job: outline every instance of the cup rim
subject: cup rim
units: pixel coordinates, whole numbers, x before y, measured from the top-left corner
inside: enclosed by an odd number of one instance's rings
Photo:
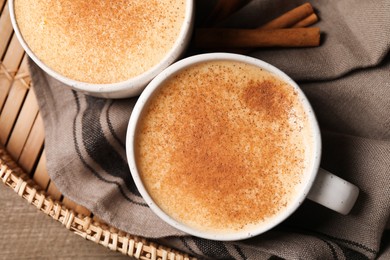
[[[11,0],[9,3],[9,7],[11,22],[15,33],[21,45],[30,58],[49,75],[76,90],[94,96],[108,98],[124,98],[139,95],[150,81],[159,73],[179,58],[182,54],[188,45],[191,37],[194,20],[194,0],[185,0],[186,8],[183,23],[179,35],[171,48],[160,62],[156,64],[151,68],[141,74],[127,80],[111,83],[102,83],[104,84],[91,83],[75,80],[65,76],[56,71],[44,63],[31,49],[28,45],[19,29],[16,19],[14,4],[15,0]]]
[[[271,229],[289,217],[302,203],[308,194],[317,174],[319,168],[321,153],[321,137],[318,123],[312,108],[306,96],[297,84],[289,76],[279,69],[270,64],[258,59],[244,55],[227,53],[210,53],[206,54],[200,54],[183,59],[173,64],[167,68],[149,83],[137,101],[131,115],[128,125],[126,140],[126,151],[129,167],[134,181],[140,193],[153,212],[163,220],[174,227],[189,234],[206,239],[222,241],[230,241],[246,239],[255,236],[259,235]],[[147,191],[142,181],[137,169],[134,150],[134,142],[135,132],[142,112],[149,99],[160,86],[173,75],[186,68],[193,65],[209,61],[215,61],[217,60],[226,60],[242,62],[257,66],[276,75],[289,84],[297,91],[311,124],[313,138],[313,159],[310,166],[310,174],[305,180],[306,182],[302,190],[286,210],[274,218],[266,225],[262,225],[250,232],[246,230],[227,234],[223,233],[214,233],[197,230],[182,223],[174,219],[157,206]]]

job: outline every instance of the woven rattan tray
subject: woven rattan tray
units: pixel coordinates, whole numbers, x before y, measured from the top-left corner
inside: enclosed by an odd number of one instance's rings
[[[191,259],[187,255],[170,248],[164,247],[140,237],[136,237],[116,229],[104,223],[87,209],[75,203],[62,195],[51,180],[46,170],[46,160],[44,144],[44,129],[37,102],[31,83],[27,65],[27,56],[14,35],[10,20],[7,1],[0,0],[0,54],[1,58],[0,69],[0,178],[5,185],[16,192],[15,196],[19,195],[26,203],[26,207],[34,206],[42,213],[42,217],[46,215],[59,222],[67,229],[84,238],[95,243],[138,259]]]

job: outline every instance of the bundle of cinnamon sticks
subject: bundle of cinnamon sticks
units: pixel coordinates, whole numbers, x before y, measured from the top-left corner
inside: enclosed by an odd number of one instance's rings
[[[215,49],[222,48],[237,49],[237,52],[246,52],[242,49],[264,47],[312,47],[319,46],[320,42],[320,29],[316,27],[309,27],[318,21],[318,18],[314,11],[313,6],[309,3],[305,3],[281,15],[256,29],[242,29],[220,28],[215,27],[209,28],[197,28],[195,32],[194,43],[197,48],[204,49]],[[213,19],[223,19],[229,16],[229,15],[249,2],[248,0],[219,0],[216,5],[212,14]]]

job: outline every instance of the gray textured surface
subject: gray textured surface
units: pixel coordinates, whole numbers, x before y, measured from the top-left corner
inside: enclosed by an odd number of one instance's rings
[[[101,246],[86,240],[72,233],[59,223],[39,211],[33,206],[28,204],[25,200],[21,198],[10,188],[1,183],[0,190],[0,259],[132,259],[119,253],[113,252]]]

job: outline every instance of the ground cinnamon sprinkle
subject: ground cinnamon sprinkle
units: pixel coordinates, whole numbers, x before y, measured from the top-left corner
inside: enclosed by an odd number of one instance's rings
[[[306,117],[295,93],[290,86],[271,74],[255,67],[235,62],[224,62],[220,61],[202,64],[178,74],[163,87],[150,103],[138,131],[137,138],[138,165],[142,176],[151,195],[160,207],[179,220],[190,225],[206,230],[224,232],[246,228],[251,225],[256,225],[271,218],[293,198],[296,188],[304,177],[302,173],[307,164],[306,158],[310,150],[301,129],[307,125]]]
[[[43,62],[54,70],[72,79],[92,83],[112,83],[122,81],[141,74],[161,61],[173,45],[179,34],[185,17],[185,2],[181,0],[152,0],[148,1],[138,0],[129,1],[121,0],[114,1],[102,0],[85,1],[77,0],[68,1],[64,0],[45,0],[39,1],[15,0],[15,12],[17,22],[24,39],[32,50]]]

